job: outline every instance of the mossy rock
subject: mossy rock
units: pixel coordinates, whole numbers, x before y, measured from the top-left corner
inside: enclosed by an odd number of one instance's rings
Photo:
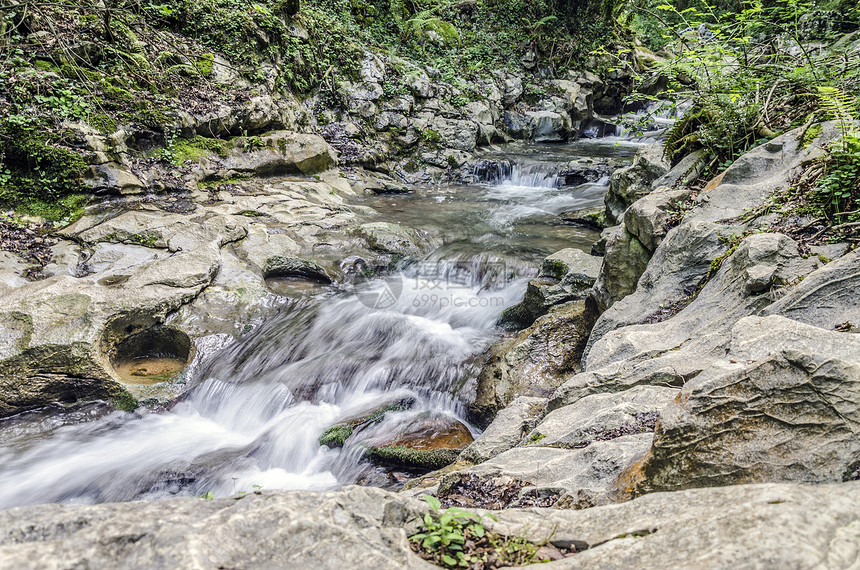
[[[214,66],[214,54],[210,53],[202,53],[196,62],[196,67],[199,73],[205,77],[212,75]]]
[[[404,25],[406,37],[413,37],[423,40],[433,40],[439,37],[445,48],[453,48],[461,45],[461,40],[460,35],[456,27],[452,24],[439,18],[417,19],[408,20]]]
[[[371,461],[382,466],[414,470],[428,471],[440,469],[456,461],[461,449],[416,449],[398,446],[388,446],[386,447],[374,447],[368,448],[368,454]]]
[[[534,317],[528,309],[523,303],[519,303],[505,309],[498,318],[496,322],[496,326],[508,332],[513,332],[521,330],[528,327],[534,321]]]
[[[327,429],[319,439],[319,445],[331,448],[338,448],[343,447],[347,439],[351,436],[354,431],[354,427],[346,425],[336,425]]]

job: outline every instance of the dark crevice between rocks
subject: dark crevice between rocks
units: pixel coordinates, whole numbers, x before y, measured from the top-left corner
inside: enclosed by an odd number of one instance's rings
[[[534,488],[532,483],[506,476],[500,476],[489,478],[483,478],[475,474],[459,474],[459,478],[450,484],[443,485],[437,495],[440,501],[444,507],[456,507],[479,508],[491,510],[498,510],[512,508],[541,507],[551,507],[557,503],[561,495],[561,491],[548,490]]]
[[[657,411],[652,411],[648,412],[641,412],[634,415],[635,424],[625,424],[618,427],[604,430],[596,430],[589,433],[589,439],[575,444],[552,444],[547,447],[570,449],[580,449],[588,446],[595,442],[602,441],[609,441],[620,437],[645,433],[654,433],[660,413]]]

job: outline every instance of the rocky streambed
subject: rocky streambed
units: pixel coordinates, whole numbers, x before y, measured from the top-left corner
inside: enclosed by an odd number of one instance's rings
[[[787,218],[767,205],[837,132],[827,124],[818,138],[805,146],[792,131],[748,153],[695,196],[682,183],[696,168],[695,156],[669,168],[658,145],[643,146],[623,169],[576,149],[563,169],[488,160],[477,170],[489,183],[459,188],[423,187],[405,195],[390,186],[368,196],[352,194],[364,172],[323,171],[318,178],[272,178],[219,184],[194,196],[195,214],[165,214],[146,202],[120,215],[93,213],[67,228],[42,281],[26,282],[18,266],[4,263],[5,303],[4,411],[6,415],[60,400],[66,407],[32,412],[4,420],[0,502],[6,506],[47,501],[90,502],[247,491],[234,498],[85,506],[35,505],[1,513],[0,553],[21,568],[61,558],[91,565],[427,567],[407,546],[426,506],[412,498],[429,493],[461,506],[502,508],[495,529],[576,548],[577,555],[550,563],[553,567],[653,566],[847,568],[857,564],[860,446],[860,339],[860,255],[846,244],[818,243],[786,228]],[[155,357],[190,361],[182,375],[164,382],[134,384],[116,374],[117,363]],[[413,479],[428,433],[447,433],[447,467]],[[82,402],[106,397],[143,403],[134,414]],[[328,489],[356,481],[397,489],[409,478],[402,492],[353,486],[334,491],[270,492],[274,488]],[[594,205],[612,225],[600,235],[585,226]],[[374,467],[360,458],[387,449],[387,467]],[[604,167],[612,173],[607,181],[587,178]]]

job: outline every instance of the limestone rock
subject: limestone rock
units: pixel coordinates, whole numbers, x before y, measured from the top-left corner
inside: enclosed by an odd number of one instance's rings
[[[592,102],[593,95],[591,89],[577,82],[566,80],[554,80],[550,82],[561,91],[566,102],[567,111],[571,119],[575,124],[589,119],[593,113]]]
[[[93,171],[93,177],[85,182],[95,191],[99,193],[103,193],[125,195],[131,195],[143,192],[144,186],[143,182],[134,174],[127,169],[115,163],[109,162],[92,167]]]
[[[321,494],[307,491],[249,494],[237,499],[174,499],[169,501],[95,505],[41,505],[0,512],[0,556],[8,566],[23,570],[73,566],[116,568],[126,567],[171,568],[181,567],[292,568],[340,569],[346,567],[436,569],[412,553],[406,538],[416,531],[427,506],[420,501],[374,488],[349,487]],[[578,545],[576,556],[548,564],[552,568],[626,568],[645,565],[657,568],[850,568],[856,561],[856,545],[860,539],[860,482],[829,485],[760,484],[651,494],[624,504],[581,510],[549,509],[514,509],[497,512],[493,530],[539,542],[551,536],[551,543]]]
[[[427,236],[413,229],[386,222],[373,222],[360,225],[355,231],[357,235],[361,237],[368,243],[368,247],[373,250],[395,255],[419,255],[429,249],[435,242],[433,236]]]
[[[786,295],[764,310],[763,315],[781,315],[808,324],[831,330],[847,322],[854,327],[860,326],[860,303],[858,303],[858,292],[860,292],[860,250],[856,250],[830,263],[808,275],[805,279],[790,290]]]
[[[336,161],[331,149],[322,137],[317,135],[303,134],[286,131],[279,131],[260,138],[261,145],[248,150],[238,148],[232,151],[228,157],[223,160],[223,164],[226,169],[238,172],[251,172],[260,176],[271,176],[281,174],[314,174],[325,170],[335,165]]]
[[[538,420],[547,402],[545,398],[519,396],[498,412],[492,422],[476,440],[463,450],[460,459],[475,463],[480,463],[488,460],[518,445]]]
[[[647,457],[632,473],[639,491],[663,490],[769,481],[817,483],[842,481],[856,477],[860,461],[860,340],[856,335],[821,330],[774,316],[763,319],[750,318],[740,321],[727,358],[703,372],[683,388],[677,400],[664,409],[655,434],[654,444]],[[749,346],[760,353],[749,359],[741,359],[745,327],[768,331],[774,339],[769,346],[761,344],[761,338]]]
[[[472,121],[468,121],[440,118],[435,118],[430,127],[438,133],[444,146],[461,151],[470,151],[474,149],[476,145],[478,133],[478,125]]]
[[[537,142],[559,142],[565,140],[569,129],[569,122],[566,123],[563,117],[559,113],[552,111],[529,111],[524,114],[529,119],[531,138]]]
[[[570,405],[553,410],[536,426],[529,436],[529,440],[536,440],[537,444],[548,447],[573,448],[584,447],[598,440],[610,439],[616,436],[631,433],[653,431],[653,422],[659,414],[678,394],[679,390],[674,388],[650,386],[637,386],[621,392],[608,394],[596,394],[585,397]]]
[[[116,568],[127,567],[170,568],[185,567],[308,568],[330,568],[359,565],[380,568],[435,568],[412,553],[405,537],[417,529],[417,517],[421,504],[374,488],[353,488],[327,494],[289,493],[258,495],[252,493],[238,499],[209,500],[189,499],[94,506],[85,511],[58,505],[0,513],[0,558],[18,569],[69,566]],[[34,557],[36,544],[39,555]]]
[[[542,263],[538,277],[530,281],[522,302],[505,310],[499,319],[499,325],[509,330],[517,330],[530,326],[539,317],[545,314],[551,307],[583,298],[597,277],[600,269],[601,260],[574,248],[568,248],[557,252],[546,258]]]
[[[666,187],[661,187],[633,203],[626,211],[623,218],[625,229],[641,243],[649,252],[653,252],[665,236],[666,232],[666,224],[673,208],[688,198],[689,192],[685,190],[670,190]]]
[[[697,344],[699,359],[704,357],[727,342],[730,330],[739,319],[759,312],[773,302],[779,290],[799,281],[816,268],[820,261],[800,255],[797,243],[782,234],[754,234],[745,239],[733,254],[721,264],[720,268],[689,304],[668,320],[658,311],[644,324],[632,325],[606,334],[593,343],[586,359],[589,367],[597,368],[625,359],[659,355],[674,350],[692,340]],[[667,307],[668,317],[672,312],[672,307]]]
[[[587,287],[591,286],[597,277],[601,263],[600,259],[590,255],[576,248],[569,248],[559,251],[549,256],[542,262],[539,277],[550,277],[569,284],[579,283]]]
[[[608,441],[597,441],[585,448],[571,450],[542,447],[539,441],[534,444],[511,449],[483,463],[445,475],[441,479],[439,489],[441,493],[464,475],[474,475],[483,480],[503,476],[510,477],[531,483],[534,490],[542,495],[550,494],[558,496],[558,505],[570,508],[585,508],[613,502],[614,487],[616,479],[624,468],[643,456],[652,441],[652,434],[629,435]]]
[[[636,288],[638,280],[647,267],[650,258],[650,254],[643,244],[622,225],[609,230],[605,247],[604,260],[593,290],[592,295],[601,310],[606,310],[614,304],[633,292]]]
[[[479,375],[476,398],[469,409],[481,423],[488,423],[498,411],[519,395],[546,397],[564,381],[564,374],[577,370],[577,356],[584,346],[595,315],[581,299],[555,307],[545,315],[537,319],[532,326],[520,332],[516,338],[496,345],[491,351],[490,358]]]
[[[644,146],[636,155],[631,166],[616,170],[610,178],[610,186],[605,198],[607,222],[611,224],[615,224],[621,221],[624,211],[637,200],[651,191],[651,184],[656,180],[668,172],[669,168],[663,158],[663,146],[657,144]]]
[[[117,374],[109,361],[109,352],[125,339],[163,323],[168,315],[192,300],[214,279],[220,264],[220,247],[245,235],[244,226],[224,216],[204,216],[192,222],[189,218],[162,216],[151,235],[132,233],[152,220],[143,212],[128,212],[82,231],[86,224],[68,230],[85,242],[100,241],[125,230],[130,236],[145,235],[139,241],[153,240],[165,250],[137,245],[97,244],[89,268],[100,269],[98,273],[79,277],[60,275],[13,289],[5,296],[0,326],[0,338],[12,339],[0,345],[0,415],[7,415],[59,401],[71,402],[101,398],[110,399],[123,396]]]

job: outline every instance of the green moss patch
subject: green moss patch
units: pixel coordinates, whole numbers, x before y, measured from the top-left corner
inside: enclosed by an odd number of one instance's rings
[[[412,470],[429,471],[439,469],[455,462],[460,452],[458,449],[435,449],[423,450],[397,446],[388,447],[372,447],[368,449],[368,454],[371,461],[381,465]]]
[[[330,447],[330,448],[343,447],[347,439],[351,436],[354,431],[353,427],[345,425],[337,425],[327,429],[319,439],[319,445]]]

